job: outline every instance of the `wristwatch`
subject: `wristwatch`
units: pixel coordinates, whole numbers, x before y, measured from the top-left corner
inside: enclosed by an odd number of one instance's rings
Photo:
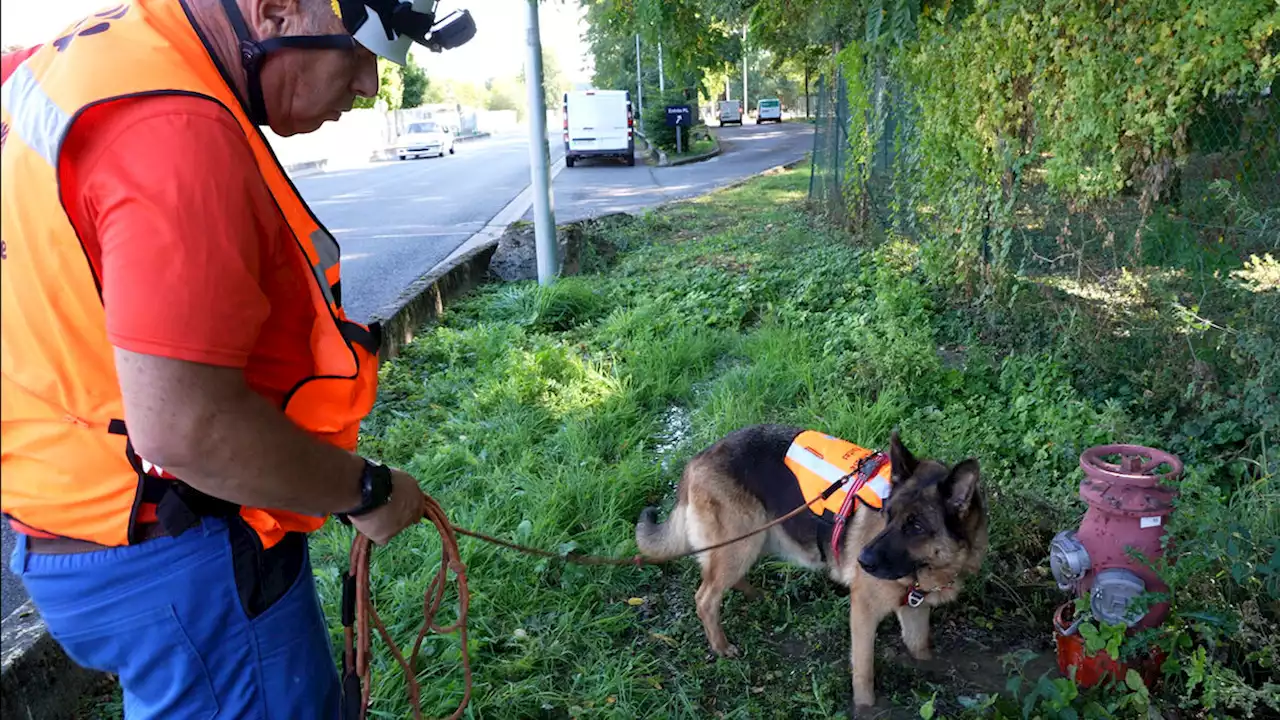
[[[345,522],[348,517],[357,517],[383,506],[389,501],[392,493],[392,477],[391,470],[386,466],[364,459],[364,467],[360,478],[361,496],[360,505],[348,511],[337,514],[338,519]]]

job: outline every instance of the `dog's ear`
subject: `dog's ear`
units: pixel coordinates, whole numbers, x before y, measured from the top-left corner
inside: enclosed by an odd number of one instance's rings
[[[896,483],[912,476],[915,472],[918,463],[916,459],[902,443],[898,432],[895,428],[891,435],[890,442],[891,480]]]
[[[939,485],[939,490],[946,504],[947,511],[962,518],[968,513],[978,487],[980,473],[979,464],[976,458],[969,458],[954,466],[948,475]]]

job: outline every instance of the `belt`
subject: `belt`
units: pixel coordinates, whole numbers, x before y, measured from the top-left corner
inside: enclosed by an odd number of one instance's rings
[[[62,537],[42,537],[27,535],[27,551],[34,554],[55,555],[77,554],[105,550],[114,547],[78,539]],[[142,524],[137,527],[139,543],[168,536],[160,523],[150,523]]]

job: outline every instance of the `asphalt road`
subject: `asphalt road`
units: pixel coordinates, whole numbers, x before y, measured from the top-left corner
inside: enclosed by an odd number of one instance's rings
[[[520,133],[456,144],[456,154],[442,157],[371,163],[365,166],[304,176],[294,180],[302,196],[342,246],[343,302],[351,318],[362,321],[391,314],[385,311],[412,282],[423,275],[474,234],[531,182],[527,136]],[[551,143],[553,162],[563,155],[562,144]]]
[[[673,167],[656,167],[639,164],[631,168],[618,162],[605,160],[585,160],[561,171],[552,186],[556,223],[564,223],[615,212],[634,212],[666,202],[700,195],[745,177],[784,163],[800,159],[812,148],[812,126],[801,122],[785,122],[778,124],[733,126],[713,129],[721,143],[722,154],[706,161]],[[523,219],[532,220],[531,211]]]
[[[527,139],[522,133],[459,144],[455,156],[375,163],[296,178],[295,185],[342,246],[344,302],[351,316],[360,321],[385,312],[402,291],[480,229],[527,186],[530,178]],[[812,126],[800,122],[716,129],[724,151],[716,158],[685,166],[661,168],[599,160],[584,161],[559,173],[552,188],[557,223],[563,223],[614,212],[632,212],[672,200],[695,196],[777,165],[799,159],[812,147]],[[6,616],[26,599],[24,590],[8,568],[14,542],[7,524],[2,524],[4,569],[0,573],[0,616]],[[553,132],[551,146],[553,162],[563,156],[563,144]]]

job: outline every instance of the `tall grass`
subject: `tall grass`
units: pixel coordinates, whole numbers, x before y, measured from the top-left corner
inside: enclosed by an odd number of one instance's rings
[[[1216,304],[1196,314],[1234,332],[1211,352],[1194,352],[1218,384],[1187,389],[1163,385],[1187,374],[1168,344],[1205,330],[1166,302],[1180,293],[1145,273],[1133,281],[1146,316],[1035,280],[1008,306],[954,306],[923,277],[916,248],[898,241],[869,246],[823,226],[801,204],[806,171],[798,169],[661,211],[591,237],[583,275],[542,289],[531,283],[481,288],[383,370],[381,398],[365,428],[362,451],[412,471],[459,525],[547,548],[622,555],[631,553],[635,517],[648,503],[669,503],[684,460],[727,431],[754,422],[786,422],[824,430],[867,446],[882,446],[895,426],[916,454],[951,461],[979,457],[993,516],[991,558],[959,603],[934,614],[940,656],[990,662],[991,673],[911,665],[885,623],[878,674],[881,696],[911,711],[933,695],[937,712],[996,713],[976,699],[1005,689],[999,657],[1020,650],[1043,656],[1049,649],[1049,613],[1064,598],[1047,575],[1047,541],[1079,518],[1077,457],[1092,444],[1146,442],[1182,454],[1189,467],[1173,529],[1178,539],[1173,637],[1186,640],[1156,701],[1191,706],[1212,701],[1234,713],[1275,707],[1276,620],[1277,451],[1274,444],[1276,329],[1262,322],[1275,307],[1275,289],[1251,293],[1229,273],[1198,277]],[[586,568],[521,555],[463,540],[472,591],[471,619],[476,688],[472,718],[829,717],[848,703],[847,610],[841,590],[821,576],[770,561],[751,574],[766,596],[754,602],[728,597],[725,628],[746,657],[715,662],[709,655],[691,601],[698,574],[687,562],[664,568]],[[440,552],[432,530],[415,528],[374,554],[375,599],[393,634],[408,639],[420,618],[422,593]],[[421,666],[427,713],[447,712],[462,691],[455,638],[429,640]],[[337,601],[350,531],[334,525],[313,542],[321,592],[339,644]],[[385,652],[375,661],[374,717],[406,717],[402,680]]]

